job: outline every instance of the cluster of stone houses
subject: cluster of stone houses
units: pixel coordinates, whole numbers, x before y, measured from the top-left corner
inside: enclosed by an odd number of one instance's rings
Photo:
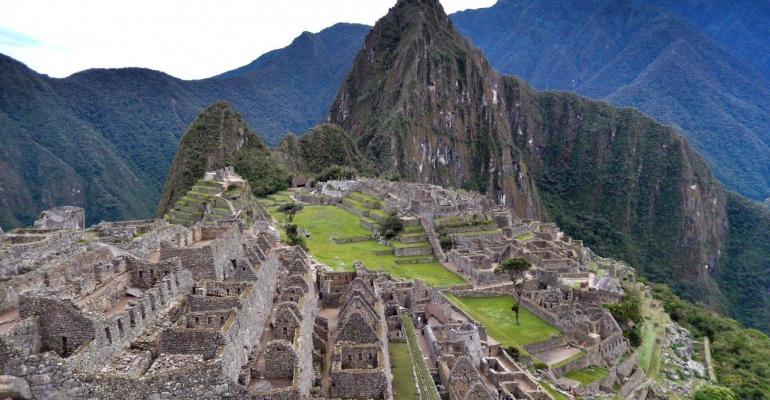
[[[578,241],[566,237],[552,224],[519,220],[481,195],[434,186],[364,179],[356,181],[332,182],[296,193],[296,200],[336,205],[351,190],[363,193],[422,228],[435,256],[468,280],[468,284],[448,290],[456,296],[511,295],[510,283],[493,273],[495,265],[509,257],[524,257],[534,265],[521,304],[561,331],[562,335],[525,347],[532,356],[544,359],[570,348],[586,355],[535,375],[529,358],[514,358],[486,333],[486,328],[447,299],[447,292],[429,287],[418,281],[402,281],[357,263],[353,271],[333,271],[300,248],[281,244],[274,227],[255,203],[246,204],[248,213],[235,209],[217,221],[209,212],[195,223],[176,224],[165,220],[104,222],[85,229],[81,210],[69,208],[46,212],[35,228],[0,234],[0,274],[0,398],[147,399],[394,399],[389,343],[407,341],[407,328],[417,331],[420,353],[438,393],[446,399],[551,399],[539,381],[543,378],[562,383],[563,390],[579,395],[615,387],[627,395],[645,378],[617,323],[601,305],[621,298],[620,282],[634,280],[633,269],[595,256]],[[597,365],[610,370],[608,377],[592,386],[573,386],[559,379],[571,369]],[[227,193],[227,182],[242,182],[230,169],[206,174],[206,178],[222,185],[205,201]],[[589,264],[610,272],[601,277]]]

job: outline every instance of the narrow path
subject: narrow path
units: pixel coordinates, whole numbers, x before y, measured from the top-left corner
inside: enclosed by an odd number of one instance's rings
[[[322,393],[327,396],[330,394],[331,380],[330,376],[332,363],[332,358],[334,347],[333,338],[337,328],[339,309],[335,308],[325,308],[320,311],[321,316],[327,319],[328,323],[328,330],[329,336],[327,339],[326,352],[324,355],[324,364],[322,367]]]

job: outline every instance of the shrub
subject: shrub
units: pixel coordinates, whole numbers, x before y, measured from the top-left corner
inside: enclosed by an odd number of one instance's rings
[[[453,247],[453,242],[451,238],[447,235],[445,234],[441,234],[439,238],[439,242],[441,247],[444,252],[446,252],[450,251]]]
[[[403,222],[395,213],[392,213],[384,220],[380,226],[379,231],[379,235],[387,239],[392,239],[402,232],[404,227]]]
[[[694,400],[737,400],[735,393],[730,389],[725,387],[719,386],[710,385],[704,387],[700,389],[695,393]]]
[[[330,165],[322,170],[320,174],[314,180],[318,182],[323,182],[331,180],[345,180],[354,178],[358,175],[358,171],[354,168],[345,166],[346,167],[342,167],[338,165]]]
[[[643,318],[641,312],[641,306],[639,296],[636,290],[628,288],[625,292],[623,299],[619,302],[615,304],[608,304],[604,305],[611,313],[621,327],[624,335],[629,341],[631,346],[635,347],[641,344],[642,335],[639,331]]]

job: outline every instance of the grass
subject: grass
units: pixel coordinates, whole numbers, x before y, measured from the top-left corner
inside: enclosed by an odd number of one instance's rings
[[[586,385],[600,380],[604,378],[608,375],[608,371],[606,369],[594,366],[590,366],[588,367],[571,371],[564,375],[566,378],[574,380],[582,384]]]
[[[473,318],[485,326],[488,334],[505,346],[524,345],[544,341],[552,337],[561,335],[561,332],[523,307],[520,308],[520,326],[515,323],[515,314],[511,309],[514,303],[514,298],[510,296],[487,297],[483,298],[459,297],[447,294],[448,298],[455,304],[466,312]]]
[[[409,349],[406,343],[397,343],[391,342],[389,345],[390,359],[393,375],[393,390],[394,398],[399,399],[415,399],[418,393],[416,386],[415,377],[413,371],[413,364]]]
[[[301,228],[309,232],[311,236],[305,240],[311,254],[319,261],[338,271],[352,271],[355,261],[361,261],[368,269],[385,271],[398,278],[407,279],[419,279],[427,284],[438,287],[447,287],[466,283],[462,278],[438,263],[410,264],[396,264],[395,259],[405,259],[406,257],[399,258],[393,255],[375,255],[374,252],[391,250],[389,246],[382,245],[373,240],[354,243],[338,244],[333,241],[331,237],[347,237],[368,236],[372,233],[359,225],[359,217],[339,207],[313,205],[304,207],[302,211],[295,216],[294,222]],[[279,221],[283,221],[283,216],[274,207],[267,210]]]
[[[654,379],[659,374],[662,349],[662,344],[665,337],[665,327],[670,323],[670,319],[664,310],[652,307],[650,298],[640,294],[641,304],[641,310],[644,321],[641,331],[642,335],[642,341],[637,350],[639,354],[639,361],[641,366],[649,377]]]
[[[431,247],[431,243],[427,241],[408,243],[401,242],[397,240],[392,240],[394,241],[390,241],[390,246],[394,248],[426,248]]]
[[[517,240],[522,241],[526,241],[531,239],[534,238],[534,234],[530,232],[526,232],[514,238]]]
[[[569,400],[569,397],[557,390],[547,382],[545,381],[541,381],[540,383],[544,390],[555,400]]]
[[[407,314],[402,313],[401,316],[404,329],[406,334],[408,350],[412,359],[412,364],[414,367],[414,376],[416,379],[416,386],[419,397],[415,396],[410,398],[418,398],[424,400],[441,400],[431,375],[424,361],[420,348],[414,327],[410,318]],[[403,397],[395,396],[398,399]]]
[[[404,233],[407,234],[412,234],[425,233],[425,231],[421,224],[417,224],[415,225],[408,225],[404,227]]]

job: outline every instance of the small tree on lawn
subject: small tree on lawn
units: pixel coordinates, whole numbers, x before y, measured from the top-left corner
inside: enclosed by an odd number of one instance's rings
[[[511,310],[515,312],[517,326],[519,323],[519,313],[520,301],[523,289],[527,271],[531,268],[531,264],[526,259],[519,257],[514,257],[506,260],[495,268],[495,274],[507,274],[514,286],[514,292],[516,295],[516,301]]]
[[[286,234],[288,245],[299,245],[305,248],[304,239],[299,236],[298,227],[293,222],[295,215],[301,211],[303,207],[301,204],[292,202],[281,205],[278,209],[286,218],[286,222],[284,225],[284,229]]]
[[[286,220],[289,224],[293,223],[293,218],[294,220],[295,215],[301,211],[303,207],[300,203],[291,202],[290,203],[286,203],[282,205],[277,210],[286,216]]]
[[[391,213],[382,223],[379,229],[379,234],[389,240],[397,236],[403,231],[404,227],[403,221],[398,216],[396,213]]]

